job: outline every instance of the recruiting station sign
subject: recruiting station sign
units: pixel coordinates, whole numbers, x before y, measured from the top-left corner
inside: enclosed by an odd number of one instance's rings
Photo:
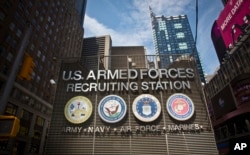
[[[62,63],[56,94],[53,112],[45,154],[163,154],[176,152],[182,154],[186,154],[192,152],[197,155],[202,152],[216,154],[216,146],[214,143],[214,138],[204,102],[201,97],[201,88],[197,81],[197,76],[192,63],[188,62],[184,63],[179,62],[165,69],[127,69],[105,70],[86,70],[78,63]],[[188,145],[190,145],[188,150],[182,148]],[[192,143],[183,143],[186,141],[192,141]],[[199,149],[204,146],[203,150]]]

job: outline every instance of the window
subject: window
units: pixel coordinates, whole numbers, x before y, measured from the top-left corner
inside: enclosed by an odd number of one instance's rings
[[[12,61],[13,55],[11,52],[9,52],[7,58],[7,60],[11,62]]]
[[[16,115],[17,108],[18,107],[12,104],[8,104],[6,107],[5,112],[5,114]]]
[[[21,19],[19,14],[18,13],[17,11],[14,16],[15,20],[18,21]]]
[[[12,41],[12,47],[15,48],[17,47],[17,42],[14,38]]]
[[[43,17],[41,15],[40,19],[41,23],[43,21]]]
[[[42,62],[44,62],[46,57],[43,55],[42,58]]]
[[[37,9],[35,12],[36,16],[39,16],[39,11]]]
[[[173,60],[173,57],[171,56],[169,56],[170,61],[172,64]]]
[[[188,43],[182,42],[184,43],[180,43],[178,44],[179,48],[179,49],[184,50],[184,49],[188,49],[187,44]]]
[[[40,49],[37,53],[37,57],[40,57],[41,56],[41,52]]]
[[[168,51],[171,51],[171,47],[170,44],[167,44]]]
[[[27,120],[28,121],[32,119],[32,114],[29,112],[25,110],[23,110],[21,116],[21,117],[23,120]]]
[[[9,27],[11,31],[12,29],[12,32],[15,28],[15,24],[13,23],[11,23]]]
[[[175,23],[174,25],[174,29],[175,28],[177,29],[182,28],[182,24],[180,23]]]
[[[32,1],[30,1],[28,7],[31,8],[32,8],[33,4],[32,5]]]
[[[39,83],[41,78],[39,77],[41,76],[37,76],[36,81],[38,83]]]
[[[178,32],[176,35],[177,38],[184,38],[185,37],[183,32]]]
[[[45,27],[46,30],[48,30],[48,24],[46,24]]]
[[[6,47],[0,46],[0,56],[4,55],[2,54],[5,53],[6,49],[4,48]]]
[[[39,67],[39,72],[42,72],[43,70],[43,66],[41,64]],[[39,79],[40,81],[40,76]]]
[[[36,124],[39,126],[43,126],[44,124],[44,119],[38,116],[37,117]]]
[[[41,27],[42,26],[38,25],[36,27],[38,32],[39,30],[40,32]]]
[[[48,22],[52,21],[51,20],[51,17],[49,15],[48,17]]]
[[[11,40],[11,36],[9,34],[5,34],[4,37],[4,41],[8,42],[7,43]]]
[[[19,28],[16,33],[16,37],[17,36],[20,38],[22,34],[22,32]]]
[[[34,51],[34,47],[35,48],[34,44],[31,44],[30,50],[33,51]]]
[[[4,21],[4,20],[6,17],[6,15],[2,12],[0,12],[0,21]]]
[[[32,25],[36,25],[36,22],[35,18],[31,20]]]
[[[24,126],[20,126],[19,133],[20,136],[23,136],[28,135],[28,131],[29,129],[28,128]]]

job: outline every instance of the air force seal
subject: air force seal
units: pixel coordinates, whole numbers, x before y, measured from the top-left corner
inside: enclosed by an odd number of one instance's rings
[[[159,116],[161,112],[161,108],[160,103],[157,98],[149,94],[143,94],[139,96],[133,101],[133,102],[132,108],[134,116],[141,121],[146,122],[151,122],[157,119]]]
[[[87,98],[83,96],[78,96],[71,98],[66,104],[64,110],[64,114],[66,119],[70,122],[74,124],[79,124],[84,122],[91,116],[92,112],[92,105],[91,101]]]
[[[194,112],[194,105],[192,101],[188,96],[181,93],[177,93],[172,95],[168,98],[166,105],[167,110],[170,116],[175,119],[180,121],[184,121],[189,119],[193,116]]]
[[[120,97],[116,95],[111,95],[104,97],[100,102],[98,107],[98,111],[99,115],[103,121],[107,122],[108,123],[115,123],[123,119],[126,114],[127,110],[126,104],[124,100]]]

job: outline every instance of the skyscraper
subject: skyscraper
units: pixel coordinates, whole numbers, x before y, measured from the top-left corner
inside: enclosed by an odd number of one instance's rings
[[[200,78],[201,82],[205,82],[204,74],[198,52],[197,51],[194,39],[191,30],[190,25],[188,19],[186,15],[170,16],[166,17],[162,15],[163,16],[157,16],[153,13],[151,8],[148,9],[150,9],[150,13],[152,26],[153,35],[153,39],[156,55],[159,55],[160,67],[165,68],[167,67],[172,63],[181,55],[190,55],[194,56],[196,60],[196,64]]]
[[[69,1],[65,0],[55,1],[43,0],[45,1],[35,0],[28,0],[16,1],[2,0],[0,3],[0,110],[0,115],[14,115],[20,119],[20,129],[15,142],[17,146],[18,154],[42,154],[52,111],[54,98],[55,87],[50,84],[50,79],[57,79],[58,63],[53,60],[70,57],[80,57],[83,37],[83,29],[81,23],[85,10],[85,6],[79,6],[76,11],[76,5],[77,1]],[[33,64],[33,71],[30,72],[29,81],[22,78],[18,78],[13,74],[14,80],[10,88],[7,84],[14,69],[18,75],[21,68],[23,60],[26,62],[26,56]],[[10,154],[14,145],[13,140],[0,141],[0,154]],[[17,62],[17,57],[21,52],[25,52],[24,56],[20,56],[20,63],[13,69],[14,64]],[[11,93],[5,96],[6,88],[9,88]],[[7,99],[6,105],[2,103],[3,98]],[[86,0],[80,4],[86,5]],[[28,31],[30,35],[26,37]],[[29,30],[30,24],[32,28]]]
[[[109,56],[110,54],[112,43],[111,37],[108,35],[103,35],[105,36],[92,37],[88,38],[84,38],[83,43],[83,47],[81,57],[83,64],[87,69],[91,69],[95,70],[100,69],[109,69],[110,67],[110,60],[108,59],[104,59],[105,56]],[[103,63],[102,64],[98,66],[98,55],[99,57]]]
[[[147,63],[146,58],[147,58],[145,48],[142,46],[115,46],[117,47],[112,47],[111,56],[111,69],[115,69],[126,68],[145,68],[147,67]]]

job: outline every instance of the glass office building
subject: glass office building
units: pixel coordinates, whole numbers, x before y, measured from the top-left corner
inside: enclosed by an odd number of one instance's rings
[[[172,16],[164,17],[166,16],[156,16],[152,11],[150,7],[150,12],[152,27],[153,35],[153,39],[156,55],[159,55],[160,67],[166,68],[167,67],[178,58],[179,55],[192,55],[195,57],[197,65],[198,72],[200,76],[200,81],[205,82],[204,74],[199,56],[199,55],[196,48],[194,39],[191,30],[190,25],[188,19],[186,15]]]

